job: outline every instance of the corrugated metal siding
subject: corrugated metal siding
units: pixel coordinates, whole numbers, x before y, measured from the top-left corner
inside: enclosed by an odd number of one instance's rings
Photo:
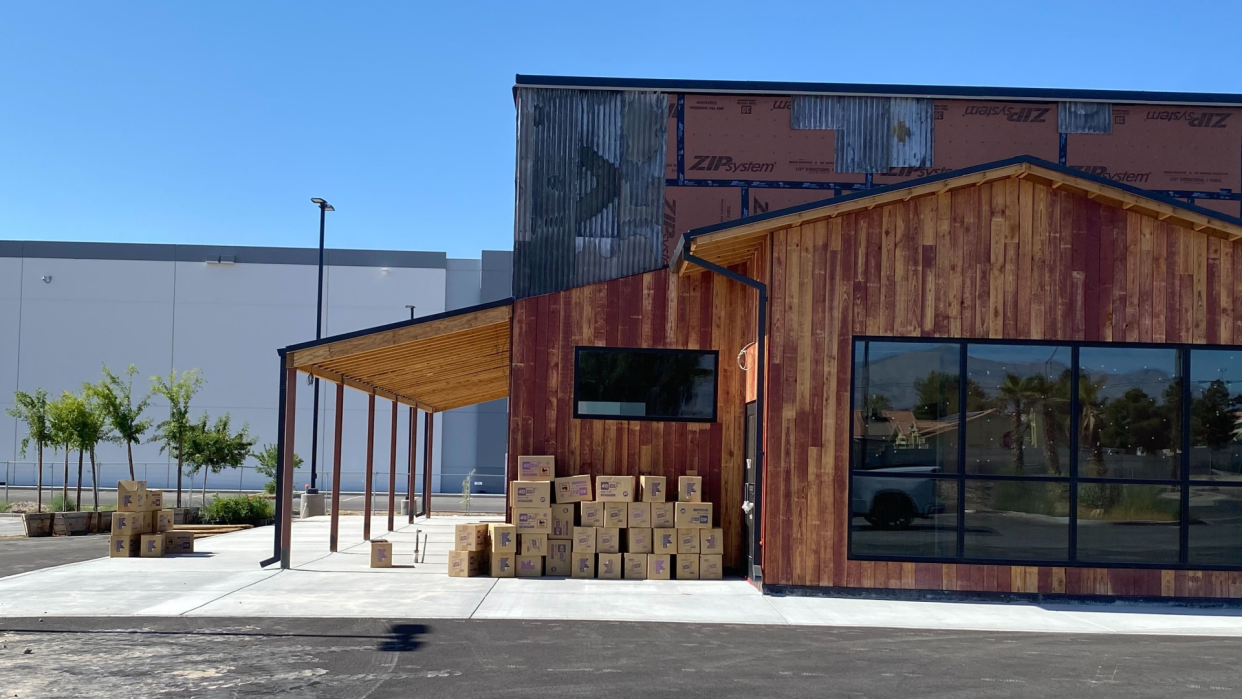
[[[931,100],[914,98],[856,97],[797,95],[792,99],[791,126],[795,129],[832,129],[836,131],[836,170],[840,172],[861,173],[883,173],[894,167],[932,167],[934,110]]]
[[[1071,134],[1110,134],[1112,123],[1112,104],[1099,102],[1082,102],[1064,101],[1059,103],[1058,114],[1058,128],[1061,133]]]
[[[517,171],[514,244],[514,296],[523,298],[657,269],[664,264],[662,239],[667,95],[651,92],[518,88]]]

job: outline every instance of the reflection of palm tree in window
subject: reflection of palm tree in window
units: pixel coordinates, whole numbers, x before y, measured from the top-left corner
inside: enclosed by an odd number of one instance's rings
[[[1030,377],[1024,380],[1012,373],[1007,373],[999,388],[999,405],[1012,419],[1011,444],[1013,469],[1015,475],[1023,475],[1025,471],[1025,460],[1024,451],[1028,426],[1026,418],[1026,412],[1033,398],[1034,385]]]
[[[1050,381],[1045,375],[1035,375],[1028,378],[1030,404],[1028,409],[1033,418],[1037,417],[1042,425],[1042,432],[1045,454],[1049,473],[1056,476],[1062,475],[1059,447],[1067,442],[1070,375],[1069,370],[1065,370],[1056,381]]]
[[[1105,453],[1101,437],[1103,425],[1103,411],[1106,401],[1102,393],[1107,378],[1102,376],[1097,380],[1092,379],[1084,371],[1079,378],[1080,432],[1080,439],[1090,449],[1092,469],[1090,474],[1095,477],[1103,477],[1107,475],[1104,457]]]

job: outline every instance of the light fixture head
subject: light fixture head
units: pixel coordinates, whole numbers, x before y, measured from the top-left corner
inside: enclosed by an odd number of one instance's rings
[[[53,279],[52,275],[43,275],[41,279],[44,283],[51,283]]]
[[[334,207],[327,202],[324,198],[312,197],[311,201],[325,211],[335,211]]]

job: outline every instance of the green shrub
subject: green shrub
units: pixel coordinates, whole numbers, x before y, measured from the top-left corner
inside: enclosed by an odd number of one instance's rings
[[[12,504],[8,502],[0,502],[0,513],[9,513],[11,509]]]
[[[264,490],[265,494],[270,495],[274,495],[276,492],[276,480],[268,480],[264,486]]]
[[[256,524],[274,516],[274,505],[262,496],[244,496],[222,497],[218,496],[208,505],[200,510],[200,518],[204,523],[215,524]]]
[[[62,499],[62,496],[58,494],[52,499],[51,512],[77,511],[77,504],[73,497],[69,495],[66,499]]]

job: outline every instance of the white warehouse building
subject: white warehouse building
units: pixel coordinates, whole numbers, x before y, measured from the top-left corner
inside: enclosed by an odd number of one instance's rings
[[[100,379],[104,363],[117,374],[135,364],[135,394],[145,393],[152,375],[199,368],[207,382],[192,402],[192,416],[230,414],[236,428],[246,422],[261,445],[276,442],[279,378],[277,348],[314,339],[318,250],[310,248],[0,241],[0,459],[5,461],[4,477],[10,485],[33,485],[36,474],[34,448],[19,456],[25,427],[2,410],[13,406],[13,391],[45,388],[52,397]],[[328,249],[325,254],[323,332],[325,337],[410,318],[431,314],[509,297],[511,287],[511,252],[483,251],[480,259],[451,259],[437,252]],[[473,492],[503,493],[508,403],[506,399],[436,415],[434,441],[433,492],[461,492],[463,477],[474,470]],[[342,489],[362,490],[365,471],[366,399],[360,391],[345,391]],[[335,388],[323,381],[320,395],[317,486],[330,488]],[[134,448],[137,475],[154,487],[176,487],[175,463],[154,444],[145,443]],[[374,466],[376,491],[388,489],[390,404],[377,401]],[[104,443],[98,450],[103,487],[128,474],[124,447]],[[261,489],[266,479],[254,472],[252,459],[243,470],[212,476],[207,489]],[[400,406],[398,436],[398,492],[405,491],[408,409]],[[297,434],[296,453],[305,460],[294,481],[298,490],[310,483],[311,429]],[[44,485],[63,480],[63,454],[44,453]],[[299,421],[311,425],[313,391],[303,386],[297,393]],[[154,399],[147,414],[157,422],[166,416],[166,404]],[[423,420],[419,419],[418,462],[422,470]]]

